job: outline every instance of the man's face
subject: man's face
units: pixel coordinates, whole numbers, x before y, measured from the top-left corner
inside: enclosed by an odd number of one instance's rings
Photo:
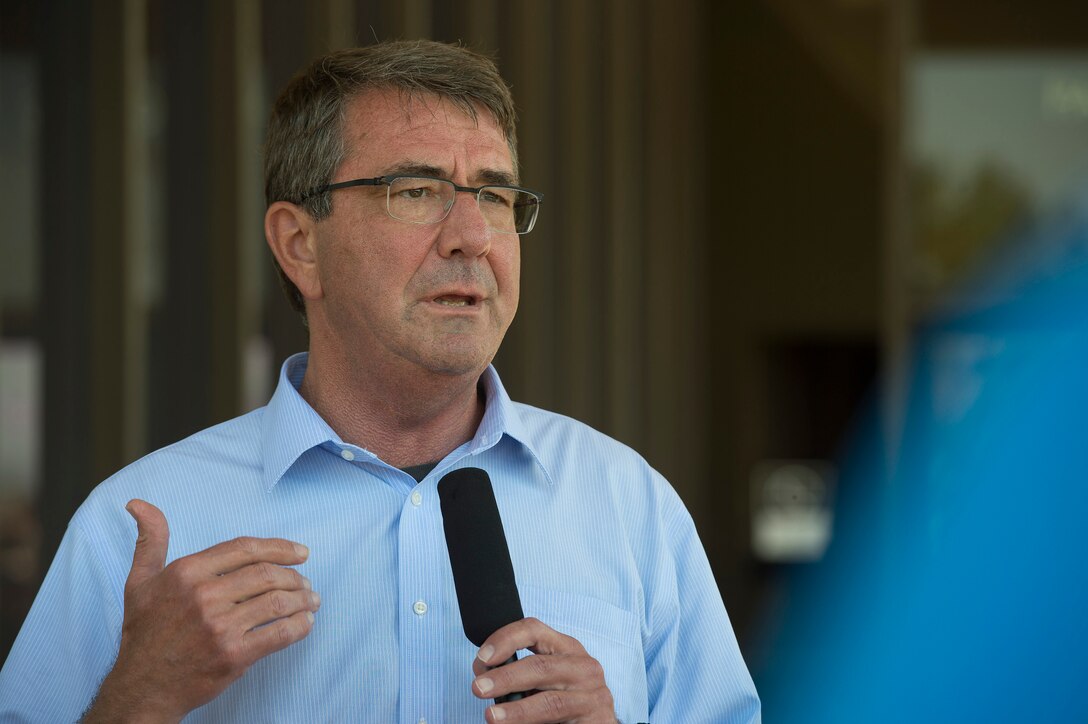
[[[500,233],[487,228],[474,195],[460,192],[446,219],[436,224],[418,225],[390,218],[386,210],[387,186],[363,186],[332,191],[333,213],[317,224],[317,263],[322,292],[320,317],[351,365],[361,363],[374,373],[415,368],[448,375],[479,374],[491,361],[516,311],[519,296],[520,244],[517,234]],[[406,100],[396,90],[369,90],[348,103],[344,126],[347,159],[333,175],[332,182],[404,173],[446,178],[463,187],[515,181],[511,152],[492,116],[481,108],[476,121],[435,96]]]

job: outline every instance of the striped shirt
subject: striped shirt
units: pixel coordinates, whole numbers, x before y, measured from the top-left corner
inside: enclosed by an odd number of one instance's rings
[[[575,420],[510,401],[493,367],[482,376],[487,408],[474,438],[449,453],[420,482],[360,447],[345,443],[297,392],[308,360],[304,353],[287,359],[270,404],[148,455],[100,484],[75,514],[32,609],[0,675],[0,721],[71,721],[80,716],[111,667],[120,643],[124,589],[137,531],[124,506],[132,497],[147,500],[165,512],[171,533],[168,562],[237,536],[281,537],[306,544],[312,553],[299,569],[323,598],[310,636],[259,661],[218,697],[185,718],[192,722],[365,721],[409,724],[482,721],[487,702],[472,695],[472,661],[477,651],[463,633],[444,536],[436,483],[452,469],[474,466],[489,472],[505,528],[525,614],[577,639],[602,665],[621,721],[748,723],[760,721],[760,705],[692,520],[670,485],[632,450]]]

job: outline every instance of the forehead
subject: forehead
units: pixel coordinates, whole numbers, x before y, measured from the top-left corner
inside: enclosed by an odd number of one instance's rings
[[[485,108],[478,106],[475,120],[447,100],[433,94],[410,94],[394,89],[369,89],[355,96],[346,104],[343,128],[346,154],[343,168],[361,176],[381,175],[403,165],[426,165],[445,170],[451,175],[461,171],[470,178],[482,170],[505,172],[512,176],[514,171],[510,150],[500,126]]]

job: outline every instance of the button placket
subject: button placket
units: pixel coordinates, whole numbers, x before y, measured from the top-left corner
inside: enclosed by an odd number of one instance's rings
[[[444,542],[437,497],[431,497],[435,491],[433,483],[417,483],[409,488],[404,476],[398,476],[398,481],[407,495],[401,501],[398,536],[400,590],[404,598],[399,602],[400,652],[402,659],[402,691],[404,703],[425,701],[429,704],[421,709],[401,711],[407,721],[444,721],[443,702],[434,699],[433,669],[423,666],[432,667],[436,656],[440,659],[445,646],[442,609],[442,557]]]

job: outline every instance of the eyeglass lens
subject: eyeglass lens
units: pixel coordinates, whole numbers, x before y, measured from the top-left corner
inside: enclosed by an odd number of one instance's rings
[[[445,218],[455,200],[456,189],[452,182],[437,179],[413,177],[399,177],[392,180],[388,189],[388,212],[392,217],[406,222],[422,224],[436,223]],[[482,188],[477,195],[478,204],[485,221],[491,229],[505,233],[525,233],[532,229],[538,209],[538,199],[534,195],[505,186],[488,186]]]

